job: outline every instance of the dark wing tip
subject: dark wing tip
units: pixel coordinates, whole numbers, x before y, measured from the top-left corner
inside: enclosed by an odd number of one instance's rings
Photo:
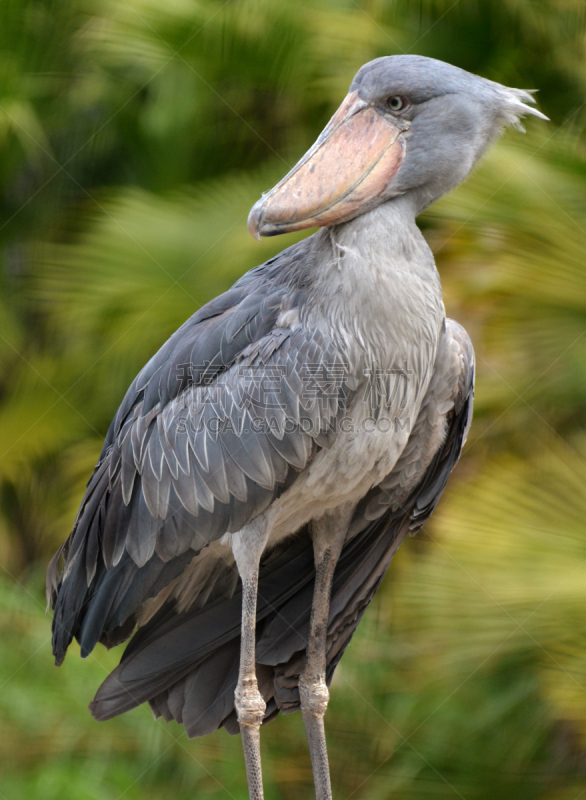
[[[108,720],[139,703],[134,702],[131,694],[118,679],[118,675],[119,667],[107,677],[98,690],[94,698],[89,704],[88,708],[93,717],[99,721]]]

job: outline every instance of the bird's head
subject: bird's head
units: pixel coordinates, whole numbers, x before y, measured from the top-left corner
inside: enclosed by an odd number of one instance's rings
[[[348,221],[395,197],[410,193],[416,214],[464,180],[489,145],[508,124],[521,129],[520,118],[526,114],[548,119],[530,104],[534,102],[531,92],[509,88],[438,60],[418,56],[402,55],[379,58],[366,64],[358,71],[343,102],[315,143],[289,173],[254,205],[249,216],[249,231],[257,238],[318,226],[325,226]]]

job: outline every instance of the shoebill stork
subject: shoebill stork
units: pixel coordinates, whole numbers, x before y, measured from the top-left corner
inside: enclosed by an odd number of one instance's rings
[[[445,317],[440,281],[432,254],[414,219],[434,201],[463,181],[502,128],[528,113],[543,118],[526,91],[508,88],[436,60],[413,56],[379,57],[359,69],[342,104],[315,143],[292,170],[251,209],[248,228],[255,238],[316,227],[317,232],[244,275],[230,290],[199,309],[150,360],[132,383],[111,425],[71,533],[49,565],[47,590],[54,609],[53,644],[57,665],[75,636],[85,658],[99,641],[109,648],[133,636],[118,667],[106,678],[89,707],[97,720],[106,720],[147,701],[157,717],[182,722],[191,738],[223,727],[242,736],[250,798],[262,798],[259,728],[279,714],[301,709],[306,727],[318,800],[332,797],[323,722],[333,672],[403,537],[420,529],[435,508],[467,435],[472,413],[474,358],[471,341],[461,326]]]

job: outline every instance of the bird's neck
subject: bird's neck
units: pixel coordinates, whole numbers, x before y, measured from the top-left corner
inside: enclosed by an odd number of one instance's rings
[[[390,343],[400,337],[416,340],[439,329],[444,315],[440,281],[432,254],[415,222],[415,211],[410,199],[400,196],[347,223],[320,230],[315,236],[318,252],[315,261],[310,304],[333,327],[347,326],[361,335]]]
[[[331,241],[337,243],[339,247],[354,247],[361,255],[362,264],[383,260],[391,272],[407,267],[418,273],[422,268],[435,275],[436,271],[432,254],[415,221],[417,210],[414,195],[410,193],[395,198],[348,222],[327,229]]]

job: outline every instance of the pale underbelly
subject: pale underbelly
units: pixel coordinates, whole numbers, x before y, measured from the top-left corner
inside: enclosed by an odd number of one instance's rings
[[[356,406],[347,417],[352,422],[337,437],[333,446],[329,449],[320,450],[313,461],[299,476],[288,490],[281,495],[262,515],[270,530],[268,546],[273,546],[284,538],[297,532],[302,526],[344,505],[356,505],[367,492],[389,474],[402,453],[410,434],[411,420],[407,415],[392,415],[388,409],[376,417],[365,407]]]

